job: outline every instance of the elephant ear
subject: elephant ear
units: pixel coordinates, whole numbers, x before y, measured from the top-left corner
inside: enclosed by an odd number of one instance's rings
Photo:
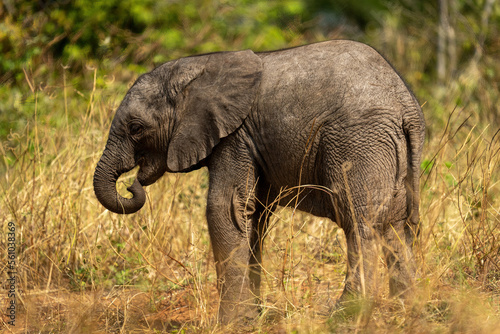
[[[217,53],[180,59],[174,64],[173,75],[171,79],[172,90],[176,92],[175,122],[168,149],[167,165],[169,170],[173,172],[186,170],[196,164],[209,155],[220,140],[235,131],[243,122],[250,112],[258,90],[262,73],[262,61],[251,50],[246,51]]]

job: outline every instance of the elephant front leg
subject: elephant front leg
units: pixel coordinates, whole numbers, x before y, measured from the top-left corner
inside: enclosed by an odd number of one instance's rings
[[[248,251],[242,248],[246,246],[240,243],[234,243],[235,248],[241,248],[237,249],[233,252],[214,247],[214,252],[218,281],[217,287],[219,292],[220,302],[218,320],[222,323],[226,324],[230,322],[254,319],[258,315],[258,311],[255,302],[256,296],[250,280],[250,264]]]
[[[207,216],[218,280],[218,288],[220,299],[218,319],[221,323],[242,322],[256,318],[258,314],[258,308],[257,303],[260,296],[261,249],[263,229],[259,223],[260,211],[255,209],[255,200],[248,197],[238,196],[234,194],[224,200],[211,189],[207,207]]]

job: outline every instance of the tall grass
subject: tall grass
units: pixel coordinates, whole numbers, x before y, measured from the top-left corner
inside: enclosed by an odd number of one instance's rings
[[[100,78],[97,70],[91,69],[88,76],[89,91],[80,92],[71,87],[64,76],[60,87],[42,88],[26,72],[26,81],[31,90],[24,106],[33,115],[22,132],[14,133],[0,147],[3,158],[0,179],[0,216],[4,232],[9,221],[15,222],[17,228],[18,308],[16,328],[2,322],[3,329],[18,332],[118,332],[141,331],[213,332],[219,330],[215,323],[217,304],[216,277],[205,219],[205,200],[208,176],[205,170],[185,174],[169,174],[147,189],[148,199],[145,207],[135,215],[121,216],[108,212],[96,201],[92,186],[93,171],[103,149],[113,113],[126,87],[110,82],[106,88],[95,84]],[[499,183],[500,135],[496,129],[478,125],[471,108],[456,108],[452,103],[442,107],[446,112],[441,129],[429,124],[434,135],[426,141],[422,171],[421,230],[416,251],[419,275],[416,297],[405,305],[389,298],[384,290],[374,304],[347,313],[329,312],[328,308],[342,291],[345,269],[346,247],[342,232],[333,222],[282,208],[271,217],[271,228],[266,241],[264,257],[262,315],[256,325],[255,331],[270,332],[437,332],[491,333],[499,330],[500,238],[500,187]],[[119,188],[123,195],[134,176],[132,172],[120,177]],[[6,263],[7,251],[3,239],[0,251],[1,263]],[[6,309],[8,300],[3,294],[1,308]]]

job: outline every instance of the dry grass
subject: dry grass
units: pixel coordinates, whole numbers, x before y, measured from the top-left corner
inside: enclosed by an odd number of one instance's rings
[[[184,175],[166,175],[148,190],[148,203],[138,214],[123,216],[109,213],[97,201],[92,190],[92,174],[103,148],[116,100],[109,99],[110,91],[124,90],[113,87],[81,93],[65,87],[55,93],[37,89],[32,83],[32,103],[26,106],[34,115],[23,133],[14,133],[8,142],[2,144],[0,220],[5,231],[8,221],[15,221],[17,229],[18,301],[16,327],[2,323],[5,332],[219,332],[215,319],[217,307],[216,277],[204,215],[208,173],[203,170]],[[436,332],[489,333],[500,332],[500,262],[500,187],[499,183],[500,135],[491,129],[475,125],[467,110],[455,110],[451,112],[444,128],[431,127],[434,134],[425,145],[421,200],[422,227],[416,251],[420,277],[415,298],[406,304],[388,298],[384,290],[373,303],[362,303],[342,313],[323,315],[325,309],[341,292],[345,270],[345,243],[342,232],[332,222],[286,209],[280,210],[271,218],[272,228],[266,241],[263,280],[263,312],[253,331],[274,333],[363,332]],[[69,113],[75,124],[53,125],[55,119]],[[0,252],[1,263],[6,263],[7,249],[2,241]],[[131,173],[121,179],[121,192],[133,177]],[[0,294],[0,307],[6,308],[8,300],[5,294]]]

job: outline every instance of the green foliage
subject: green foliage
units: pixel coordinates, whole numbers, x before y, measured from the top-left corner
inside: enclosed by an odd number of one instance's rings
[[[97,68],[118,83],[126,84],[141,73],[160,63],[189,54],[203,53],[223,50],[251,48],[255,50],[272,49],[302,43],[302,15],[305,6],[301,0],[259,1],[192,0],[188,1],[118,0],[90,2],[85,0],[67,1],[46,1],[24,0],[18,2],[19,6],[0,5],[0,104],[0,139],[4,140],[12,130],[19,131],[34,119],[32,104],[35,91],[46,91],[41,97],[49,100],[45,110],[38,109],[39,114],[49,110],[54,119],[64,120],[69,110],[70,124],[74,117],[71,106],[54,105],[54,95],[60,96],[66,88],[69,94],[94,88],[87,83],[91,82],[99,88],[105,88],[106,84],[99,74],[97,83],[83,78],[92,74],[93,68]],[[71,78],[68,82],[60,82],[63,74]],[[57,120],[56,127],[63,125]]]
[[[0,138],[5,139],[11,129],[20,131],[31,117],[22,105],[28,103],[27,97],[33,89],[38,91],[49,87],[54,91],[60,88],[63,65],[72,81],[65,84],[79,90],[91,89],[80,76],[95,66],[119,82],[125,83],[159,63],[190,54],[250,48],[257,51],[287,47],[332,37],[352,38],[364,41],[380,50],[402,73],[422,101],[427,101],[433,106],[429,117],[432,123],[443,126],[442,120],[445,116],[442,99],[452,99],[460,107],[464,101],[476,104],[483,103],[482,109],[476,108],[482,121],[500,123],[500,114],[497,109],[500,72],[497,61],[500,12],[498,4],[488,5],[491,1],[448,1],[449,12],[446,44],[443,52],[447,55],[448,79],[453,79],[452,84],[436,86],[438,35],[441,21],[438,4],[411,0],[399,0],[390,3],[382,0],[342,1],[320,0],[256,0],[191,0],[187,1],[117,0],[90,2],[86,0],[64,1],[19,0],[13,5],[11,0],[0,4],[0,91]],[[38,79],[30,86],[27,82],[29,77]]]
[[[322,21],[322,24],[331,28],[340,25],[348,23],[358,25],[362,28],[378,19],[381,13],[388,11],[388,2],[377,0],[360,0],[356,1],[342,0],[315,0],[313,1],[308,1],[307,5],[310,11],[314,13],[319,13]]]
[[[186,1],[118,0],[98,1],[91,4],[86,0],[41,2],[33,0],[25,0],[17,7],[0,13],[2,20],[0,34],[0,69],[2,73],[7,73],[8,79],[17,84],[23,80],[23,68],[30,67],[37,68],[43,64],[51,66],[55,61],[81,70],[90,60],[95,62],[117,57],[119,62],[131,62],[137,64],[148,64],[165,61],[183,54],[218,51],[225,49],[236,40],[240,40],[241,47],[253,47],[259,49],[272,48],[289,43],[296,28],[288,25],[299,18],[304,9],[303,3],[299,0],[265,1],[216,1],[198,0]]]

